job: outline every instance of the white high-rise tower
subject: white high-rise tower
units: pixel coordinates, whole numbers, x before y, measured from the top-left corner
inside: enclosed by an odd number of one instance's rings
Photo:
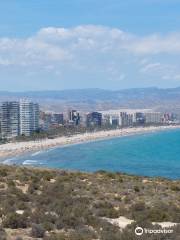
[[[20,100],[20,134],[22,135],[29,136],[39,128],[39,105],[36,103],[31,102],[27,100]]]

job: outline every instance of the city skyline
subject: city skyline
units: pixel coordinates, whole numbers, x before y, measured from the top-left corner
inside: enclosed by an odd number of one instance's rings
[[[179,29],[180,23],[180,19],[178,11],[180,8],[180,4],[177,0],[169,1],[155,0],[142,1],[144,0],[133,1],[129,0],[125,2],[114,0],[110,2],[106,1],[83,0],[73,1],[41,1],[43,0],[27,2],[14,0],[14,2],[7,0],[1,2],[0,19],[0,77],[1,90],[16,91],[22,91],[76,89],[90,88],[119,89],[146,87],[152,87],[154,86],[164,88],[180,86],[180,46],[179,41],[180,33]]]
[[[109,130],[112,128],[116,129],[121,128],[128,127],[142,127],[154,125],[160,125],[179,124],[180,120],[179,115],[174,113],[153,111],[150,109],[129,109],[102,111],[87,111],[83,112],[72,108],[65,112],[58,112],[42,111],[38,103],[22,99],[18,101],[5,101],[0,104],[0,137],[1,141],[6,140],[14,139],[20,137],[34,137],[38,139],[38,137],[42,137],[46,138],[51,135],[55,134],[56,138],[59,131],[64,134],[67,132],[68,136],[72,131],[74,135],[78,131],[82,132],[102,130],[102,128]]]
[[[124,239],[133,240],[141,237],[145,240],[168,239],[179,240],[180,222],[180,143],[180,0],[25,0],[0,0],[0,214],[0,240],[32,240],[36,239],[56,240],[60,239],[69,240],[82,239],[93,240],[115,240]]]

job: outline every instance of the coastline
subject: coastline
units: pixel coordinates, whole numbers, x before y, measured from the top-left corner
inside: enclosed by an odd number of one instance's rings
[[[0,145],[0,162],[2,158],[4,160],[10,157],[15,157],[29,153],[35,153],[39,151],[42,151],[50,149],[56,147],[68,146],[73,144],[84,143],[92,141],[107,139],[118,137],[121,137],[133,135],[153,132],[158,131],[170,130],[175,129],[180,129],[180,126],[168,125],[170,126],[159,126],[141,127],[127,128],[112,130],[101,131],[93,132],[89,132],[81,134],[74,135],[70,137],[65,136],[52,139],[45,139],[33,141],[19,142],[5,143],[7,144]]]

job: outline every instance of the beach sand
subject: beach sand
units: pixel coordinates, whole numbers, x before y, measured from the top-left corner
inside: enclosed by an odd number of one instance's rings
[[[62,146],[79,143],[104,139],[132,135],[146,133],[150,132],[168,130],[173,129],[180,128],[180,126],[151,126],[149,127],[141,127],[127,128],[112,130],[101,131],[93,132],[89,132],[81,134],[74,135],[70,137],[64,136],[65,137],[60,137],[53,139],[45,139],[33,141],[18,142],[14,142],[0,145],[0,159],[5,159],[10,157],[14,157],[25,154],[29,152],[33,153],[33,152],[45,150],[55,147]]]

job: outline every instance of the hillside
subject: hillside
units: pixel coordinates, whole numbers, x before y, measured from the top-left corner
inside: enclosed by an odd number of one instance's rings
[[[21,98],[29,98],[39,102],[45,109],[50,110],[56,110],[63,111],[70,107],[76,108],[80,110],[84,110],[88,111],[97,109],[100,110],[123,108],[152,108],[156,110],[173,111],[180,113],[180,88],[171,88],[167,89],[153,88],[138,88],[136,89],[115,90],[91,89],[76,89],[72,90],[52,91],[46,91],[24,92],[0,92],[0,101],[9,100],[17,100]]]
[[[133,234],[136,226],[146,227],[152,229],[161,229],[160,225],[152,225],[152,222],[160,223],[165,222],[169,222],[180,223],[180,181],[172,181],[165,179],[140,177],[127,175],[118,173],[111,173],[100,171],[94,174],[75,172],[70,172],[54,170],[4,166],[0,166],[0,220],[1,224],[0,233],[0,239],[15,240],[19,239],[28,240],[36,239],[55,240],[90,240],[94,239],[105,240],[129,240],[140,239]],[[172,227],[174,232],[170,235],[162,235],[161,239],[170,240],[178,240],[180,235],[180,225]],[[132,222],[131,224],[123,227],[114,225],[111,221],[123,216],[122,221]],[[160,235],[151,235],[146,234],[141,237],[141,239],[159,239]]]

